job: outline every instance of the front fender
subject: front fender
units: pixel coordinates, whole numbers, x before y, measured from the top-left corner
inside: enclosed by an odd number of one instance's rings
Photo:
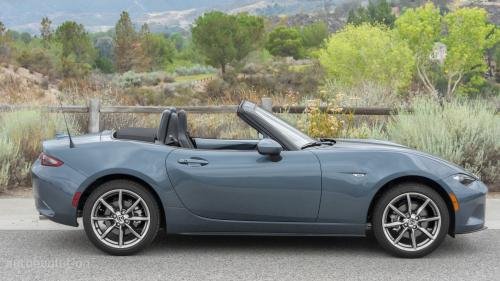
[[[450,167],[432,159],[415,154],[391,150],[378,151],[349,149],[332,149],[315,152],[321,161],[322,177],[322,194],[320,210],[318,216],[318,222],[337,223],[353,223],[359,225],[366,225],[366,219],[371,203],[378,191],[388,183],[399,178],[411,176],[425,178],[441,185],[447,193],[451,192],[448,186],[442,183],[442,179],[456,172]]]

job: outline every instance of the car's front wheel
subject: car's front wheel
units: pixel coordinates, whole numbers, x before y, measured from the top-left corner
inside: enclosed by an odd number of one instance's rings
[[[416,183],[405,183],[396,186],[383,194],[376,203],[373,214],[372,221],[373,231],[377,240],[381,246],[393,254],[397,256],[409,258],[415,258],[424,256],[435,250],[443,241],[448,232],[449,224],[449,215],[447,206],[442,197],[434,190],[428,186]]]
[[[155,200],[148,190],[143,186],[135,182],[127,180],[114,180],[103,184],[95,189],[86,200],[83,211],[83,222],[86,234],[93,244],[102,250],[113,255],[129,255],[140,251],[152,242],[156,236],[158,231],[160,222],[159,207]]]

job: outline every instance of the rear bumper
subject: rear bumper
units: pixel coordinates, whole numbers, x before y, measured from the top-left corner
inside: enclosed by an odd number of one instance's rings
[[[32,171],[32,177],[33,193],[35,201],[35,205],[40,215],[44,216],[53,221],[59,223],[72,226],[78,226],[77,220],[77,208],[72,206],[72,199],[80,184],[84,180],[84,176],[72,169],[66,165],[58,167],[51,167],[41,166],[39,159],[33,164]]]
[[[487,186],[480,181],[476,181],[468,186],[464,186],[450,177],[451,178],[445,179],[446,184],[448,184],[455,195],[459,203],[459,210],[455,214],[455,234],[462,234],[479,231],[485,229],[485,217],[486,197],[488,190]]]

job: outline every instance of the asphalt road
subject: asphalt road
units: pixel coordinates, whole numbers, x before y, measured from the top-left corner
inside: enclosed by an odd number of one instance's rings
[[[367,238],[310,238],[228,237],[193,237],[160,235],[149,249],[136,256],[124,257],[113,257],[100,252],[87,240],[83,231],[79,230],[0,230],[0,280],[440,280],[500,280],[500,230],[489,230],[447,239],[437,251],[424,258],[413,260],[395,258],[384,253],[375,242]]]

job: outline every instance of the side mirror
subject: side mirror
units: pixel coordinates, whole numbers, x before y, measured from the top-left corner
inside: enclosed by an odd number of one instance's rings
[[[281,145],[277,142],[271,139],[267,138],[259,141],[257,145],[257,149],[259,153],[263,155],[274,156],[279,156],[283,149]]]

